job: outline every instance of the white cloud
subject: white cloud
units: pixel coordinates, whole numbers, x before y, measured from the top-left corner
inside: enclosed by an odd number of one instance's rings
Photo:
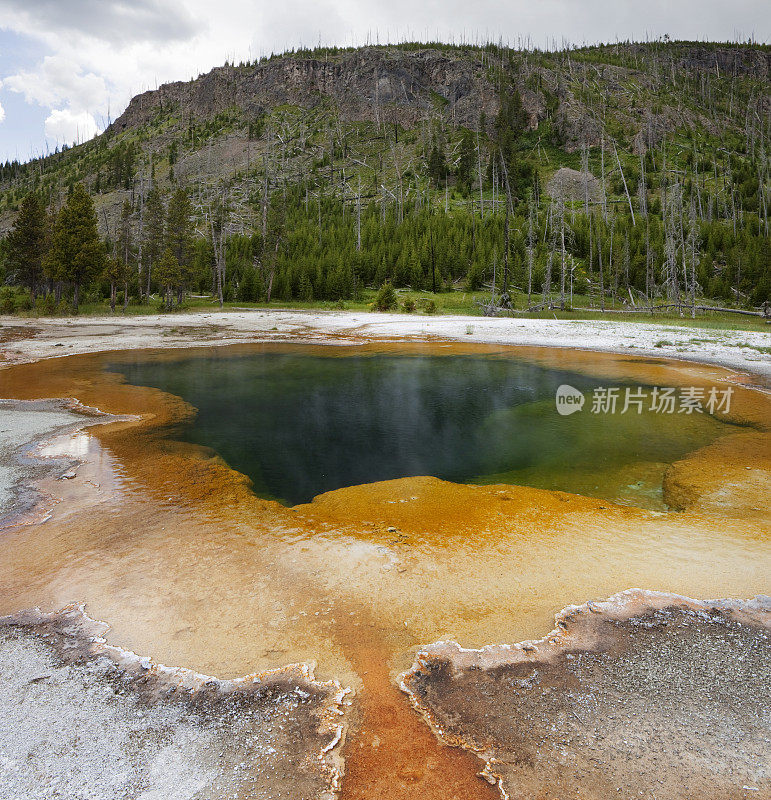
[[[4,120],[6,115],[5,116],[5,111],[1,103],[0,105],[0,122],[1,124]]]
[[[45,122],[45,134],[48,139],[60,144],[72,144],[86,141],[101,132],[93,116],[89,113],[84,111],[76,113],[68,109],[53,110]]]
[[[131,40],[144,40],[165,41],[189,38],[201,25],[180,0],[65,0],[3,0],[0,5],[11,22],[6,27],[27,26],[40,30],[73,31],[112,41],[119,44]]]
[[[23,71],[7,77],[4,81],[5,88],[24,94],[25,101],[47,107],[52,107],[65,104],[72,110],[77,112],[103,107],[109,94],[104,78],[91,72],[84,74],[81,66],[73,56],[56,55],[45,57],[37,69],[30,71]]]

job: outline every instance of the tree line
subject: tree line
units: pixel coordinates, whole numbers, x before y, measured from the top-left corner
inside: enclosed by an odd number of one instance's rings
[[[552,299],[565,308],[571,292],[586,294],[599,309],[609,300],[634,302],[664,298],[687,306],[697,295],[743,305],[759,305],[771,297],[769,242],[757,213],[744,213],[740,220],[698,213],[694,190],[679,184],[658,186],[635,216],[632,208],[614,210],[558,198],[535,198],[532,188],[524,198],[487,201],[487,209],[459,200],[446,209],[438,191],[408,205],[352,204],[337,196],[318,193],[314,202],[302,185],[273,193],[265,212],[264,226],[256,213],[254,227],[231,228],[226,192],[197,214],[187,193],[179,187],[165,197],[158,188],[151,189],[140,209],[125,201],[113,239],[100,237],[93,199],[81,183],[74,187],[59,210],[46,210],[35,193],[25,197],[14,226],[1,245],[7,280],[28,290],[34,306],[43,297],[44,308],[58,307],[65,298],[77,310],[85,291],[111,305],[145,302],[156,296],[167,310],[182,304],[187,293],[212,294],[224,301],[247,302],[345,300],[357,298],[363,288],[389,284],[429,292],[488,289],[503,294],[515,290],[528,297],[528,305]]]
[[[124,203],[115,241],[100,236],[93,198],[82,183],[74,185],[60,209],[47,209],[36,193],[26,194],[12,229],[0,244],[3,268],[7,280],[28,290],[32,309],[42,297],[45,311],[60,307],[64,298],[71,302],[72,309],[77,312],[85,289],[95,292],[99,298],[108,298],[111,310],[115,311],[119,292],[125,309],[133,295],[140,302],[157,290],[167,310],[182,302],[184,292],[190,283],[194,252],[192,211],[187,192],[178,188],[166,202],[157,188],[148,194],[146,221],[138,241],[134,228],[133,209],[128,200]]]

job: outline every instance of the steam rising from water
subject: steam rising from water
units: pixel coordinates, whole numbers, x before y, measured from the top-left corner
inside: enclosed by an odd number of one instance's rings
[[[256,353],[246,356],[214,352],[209,355],[157,361],[140,355],[111,367],[123,373],[131,384],[154,386],[182,397],[199,410],[194,421],[176,433],[185,440],[212,448],[233,467],[251,478],[258,494],[295,505],[326,491],[395,478],[429,475],[456,482],[514,483],[579,492],[663,510],[661,478],[665,465],[719,436],[725,426],[706,416],[668,418],[650,413],[598,417],[587,410],[570,418],[558,414],[554,399],[558,387],[566,383],[589,395],[601,380],[508,357],[459,356],[343,355],[331,348],[327,357],[294,353]]]

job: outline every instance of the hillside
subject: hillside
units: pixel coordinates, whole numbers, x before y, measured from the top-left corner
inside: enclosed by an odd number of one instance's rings
[[[165,198],[181,186],[191,198],[198,258],[186,288],[203,291],[214,286],[219,268],[225,293],[247,301],[267,296],[346,298],[360,285],[394,284],[433,289],[463,283],[473,289],[493,278],[531,296],[558,292],[564,305],[567,279],[599,306],[609,297],[721,298],[724,302],[758,306],[771,296],[768,237],[771,48],[755,45],[654,42],[548,52],[422,44],[293,52],[248,64],[222,66],[193,81],[168,84],[135,97],[108,129],[96,139],[32,162],[0,166],[0,232],[10,230],[24,194],[34,190],[46,206],[60,207],[72,185],[82,181],[95,199],[101,233],[113,244],[128,224],[133,245],[123,254],[139,275],[152,270],[139,246],[147,232],[146,202],[153,186]]]

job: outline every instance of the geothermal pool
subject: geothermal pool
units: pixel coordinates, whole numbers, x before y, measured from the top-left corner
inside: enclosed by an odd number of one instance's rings
[[[105,367],[123,375],[129,384],[154,387],[182,398],[197,409],[193,418],[167,432],[170,438],[211,448],[235,469],[251,478],[256,495],[290,505],[309,502],[320,493],[371,482],[428,475],[461,484],[517,484],[584,494],[648,508],[663,509],[662,478],[666,466],[725,434],[731,427],[707,413],[657,413],[650,409],[650,386],[641,386],[647,398],[640,414],[634,404],[623,413],[625,389],[636,392],[640,384],[616,380],[620,397],[615,413],[591,413],[593,391],[609,383],[587,374],[535,363],[512,355],[369,354],[331,347],[324,353],[257,351],[246,354],[217,351],[168,359],[140,353]],[[585,394],[584,409],[569,416],[558,415],[554,399],[558,386],[568,384]]]
[[[479,347],[420,342],[338,347],[282,344],[75,356],[4,369],[2,394],[11,398],[71,398],[110,413],[134,417],[58,437],[48,451],[86,459],[73,479],[47,481],[41,488],[53,501],[46,522],[6,528],[0,552],[0,615],[34,607],[53,612],[74,601],[110,625],[109,642],[160,662],[227,679],[300,662],[316,664],[316,675],[353,688],[342,800],[494,798],[497,791],[475,776],[481,765],[474,756],[441,746],[398,688],[398,675],[411,666],[417,648],[450,639],[467,648],[539,638],[552,629],[554,613],[571,604],[604,598],[634,586],[708,599],[768,593],[769,525],[767,508],[770,396],[742,385],[735,374],[715,367],[572,351]],[[735,388],[727,420],[701,415],[591,414],[590,402],[569,418],[556,414],[553,392],[564,382],[591,396],[596,386]]]

